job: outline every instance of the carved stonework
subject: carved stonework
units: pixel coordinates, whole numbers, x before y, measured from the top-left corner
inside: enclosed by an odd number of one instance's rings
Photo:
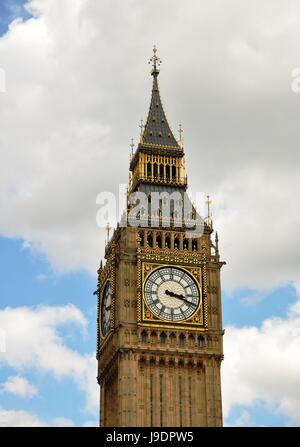
[[[212,241],[212,224],[211,217],[203,223],[203,234],[197,234],[183,226],[178,226],[177,211],[173,209],[169,223],[165,226],[160,207],[156,227],[149,225],[148,219],[137,228],[127,225],[130,206],[129,200],[121,224],[117,226],[105,248],[105,265],[98,269],[97,353],[98,367],[97,380],[100,385],[100,425],[107,427],[177,427],[222,426],[222,412],[220,364],[223,358],[222,338],[224,333],[221,322],[220,271],[223,264],[219,259],[218,236]],[[152,193],[158,185],[162,191],[181,193],[179,203],[187,187],[183,141],[176,141],[169,126],[161,104],[157,81],[159,60],[155,51],[151,59],[152,67],[153,85],[149,116],[142,130],[139,144],[131,159],[129,192],[141,191],[146,193],[149,207]],[[101,331],[101,305],[107,280],[111,283],[111,304],[102,307],[105,312],[111,312],[110,327],[104,337]],[[156,273],[159,269],[167,271],[158,283]],[[197,214],[193,205],[190,220]],[[155,307],[155,302],[159,302],[160,308]],[[173,277],[177,275],[177,285]],[[169,313],[163,313],[166,307]]]

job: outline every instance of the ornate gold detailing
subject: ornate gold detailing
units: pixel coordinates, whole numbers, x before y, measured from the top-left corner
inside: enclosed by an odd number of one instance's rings
[[[203,299],[205,304],[204,309],[204,323],[207,328],[208,324],[208,301],[207,282],[207,271],[206,252],[206,247],[202,245],[202,257],[203,273],[202,277],[203,289]]]
[[[116,249],[115,243],[113,240],[112,244],[110,256],[104,268],[98,270],[98,302],[97,309],[98,313],[97,320],[97,358],[99,355],[99,350],[102,343],[109,335],[114,330],[115,322],[115,311],[116,289],[116,267],[115,263],[116,259],[115,253]],[[110,280],[111,288],[112,299],[111,310],[111,319],[110,328],[107,335],[104,337],[101,330],[102,323],[101,320],[101,305],[103,296],[103,292],[106,284],[108,280]]]
[[[152,73],[159,72],[158,68],[162,62],[160,58],[156,55],[157,51],[156,45],[154,45],[153,48],[153,54],[149,61],[149,64],[152,64],[153,70],[152,68]]]
[[[107,243],[106,241],[107,245],[109,243],[110,229],[111,231],[112,227],[111,228],[108,221],[106,228],[107,234]]]
[[[183,150],[183,139],[182,135],[183,131],[182,126],[183,125],[179,124],[179,130],[178,128],[179,138],[179,145]]]
[[[206,199],[207,209],[207,215],[206,222],[210,228],[212,228],[212,224],[211,207],[212,201],[209,195],[207,195],[207,201]]]
[[[133,170],[130,186],[132,190],[140,180],[142,182],[173,185],[180,186],[186,186],[187,181],[186,180],[185,167],[182,156],[154,154],[152,152],[151,154],[140,152],[138,155],[138,159]]]
[[[132,160],[133,154],[134,144],[134,140],[132,136],[131,141],[131,145],[130,143],[131,151],[131,156],[130,154]]]
[[[203,262],[198,258],[197,267],[190,265],[188,258],[182,257],[178,258],[174,257],[173,262],[162,263],[163,260],[170,259],[170,256],[163,256],[160,249],[160,255],[146,254],[146,258],[148,257],[152,262],[145,262],[144,256],[145,252],[138,246],[138,255],[137,272],[138,278],[142,279],[138,281],[137,296],[137,306],[138,310],[137,314],[138,320],[138,325],[148,327],[152,326],[177,329],[188,329],[194,331],[203,331],[207,330],[207,293],[202,289],[207,286],[204,277],[207,273],[203,271],[204,266]],[[150,273],[159,268],[167,266],[174,266],[185,271],[192,276],[198,287],[200,295],[200,303],[196,312],[189,319],[176,322],[176,323],[160,319],[153,315],[146,305],[144,298],[144,285]]]
[[[144,318],[147,320],[153,320],[154,318],[153,313],[152,315],[151,311],[148,310],[150,309],[145,309],[144,312]]]
[[[142,120],[141,118],[139,127],[140,129],[140,143],[142,143],[143,137],[144,127],[145,127],[143,122],[143,118]]]

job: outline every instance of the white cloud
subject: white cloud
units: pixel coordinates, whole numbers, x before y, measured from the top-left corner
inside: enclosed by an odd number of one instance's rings
[[[34,414],[26,411],[20,410],[8,410],[0,407],[0,427],[50,427],[70,427],[74,426],[73,421],[69,419],[61,417],[53,419],[49,421],[44,421]]]
[[[293,423],[300,423],[300,307],[299,302],[291,307],[286,318],[267,318],[260,327],[247,327],[239,328],[231,326],[226,328],[224,344],[225,356],[222,373],[223,379],[223,394],[224,414],[226,419],[234,405],[250,406],[258,402],[263,402],[269,406],[271,411],[288,416]]]
[[[64,341],[59,332],[59,328],[72,324],[78,326],[81,332],[85,330],[87,322],[80,310],[71,304],[59,307],[50,307],[44,306],[33,308],[26,307],[18,308],[6,308],[0,311],[0,325],[6,332],[6,352],[0,356],[0,365],[11,367],[18,371],[23,371],[34,369],[45,373],[49,372],[58,380],[62,378],[70,378],[86,396],[86,410],[92,412],[97,411],[99,404],[98,386],[96,382],[97,373],[95,355],[83,355],[65,345]]]
[[[38,391],[36,387],[28,382],[25,378],[18,376],[11,376],[2,384],[0,384],[0,390],[1,392],[10,393],[18,396],[24,398],[31,398],[38,395]]]
[[[90,421],[86,421],[83,425],[83,427],[99,427],[99,421],[95,420],[88,420]]]
[[[236,0],[209,2],[190,1],[188,9],[178,0],[172,2],[152,0],[141,2],[137,0],[91,2],[75,0],[70,9],[68,0],[34,0],[28,5],[36,18],[25,22],[15,21],[6,35],[0,39],[0,57],[7,76],[7,92],[1,96],[0,115],[0,147],[2,163],[0,169],[0,233],[12,237],[22,237],[32,249],[45,254],[55,270],[61,271],[84,268],[94,273],[103,251],[104,233],[98,229],[95,222],[97,193],[104,190],[116,191],[119,183],[126,183],[128,164],[129,141],[132,134],[137,138],[139,118],[147,114],[151,85],[146,59],[155,40],[164,61],[160,76],[161,90],[167,114],[174,130],[180,120],[184,125],[189,178],[192,190],[211,191],[215,204],[216,226],[219,231],[223,258],[229,262],[223,273],[224,285],[233,288],[245,285],[262,288],[275,286],[298,280],[299,262],[299,160],[298,142],[300,135],[298,121],[300,96],[291,92],[291,69],[299,65],[300,6],[298,1],[291,1],[289,8],[282,2],[265,1],[263,7],[259,0],[247,3]]]
[[[249,412],[245,410],[242,410],[240,414],[236,419],[232,425],[231,423],[231,426],[242,427],[247,426],[251,426],[251,417]]]

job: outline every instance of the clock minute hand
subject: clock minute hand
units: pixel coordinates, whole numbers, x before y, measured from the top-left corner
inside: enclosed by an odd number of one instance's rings
[[[165,291],[166,295],[180,299],[185,302],[192,306],[196,307],[196,304],[187,300],[183,295],[180,295],[168,290]]]

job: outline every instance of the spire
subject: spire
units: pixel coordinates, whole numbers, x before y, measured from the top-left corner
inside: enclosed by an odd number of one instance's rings
[[[211,203],[212,203],[211,199],[209,195],[207,195],[207,201],[206,199],[207,209],[207,217],[206,221],[208,225],[208,226],[212,228],[212,224],[211,207]]]
[[[219,243],[218,234],[216,231],[215,240],[215,252],[216,256],[219,256]]]
[[[160,96],[158,82],[159,67],[162,61],[157,56],[157,50],[154,45],[153,51],[153,55],[148,63],[152,63],[152,69],[151,74],[153,78],[152,96],[147,120],[146,122],[141,140],[141,144],[172,147],[178,149],[180,147],[173,134],[167,121],[163,108]]]

